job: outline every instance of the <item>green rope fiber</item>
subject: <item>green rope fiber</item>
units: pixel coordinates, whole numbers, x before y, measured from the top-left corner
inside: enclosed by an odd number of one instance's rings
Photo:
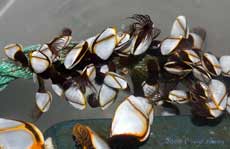
[[[19,78],[26,79],[31,79],[32,77],[32,72],[27,68],[21,67],[23,66],[18,65],[14,62],[11,60],[7,59],[3,59],[1,60],[0,61],[0,91],[4,90],[8,85],[10,82],[15,80]],[[36,50],[40,47],[40,44],[36,44],[38,45],[32,45],[24,48],[23,51],[24,53],[28,53],[29,51]]]

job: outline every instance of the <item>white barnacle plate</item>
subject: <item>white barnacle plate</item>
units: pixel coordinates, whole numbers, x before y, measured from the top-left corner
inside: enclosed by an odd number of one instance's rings
[[[130,50],[131,54],[136,55],[140,55],[144,53],[149,47],[152,41],[152,40],[151,36],[146,35],[141,41],[140,43],[137,42],[138,38],[141,38],[137,35],[133,37],[131,45],[131,49]]]
[[[182,90],[173,90],[169,92],[169,96],[168,97],[170,101],[180,104],[187,103],[189,101],[188,97],[188,93],[186,91]]]
[[[181,56],[183,60],[184,63],[191,64],[199,64],[201,60],[198,54],[192,50],[184,49],[186,50],[182,50],[179,52],[179,56]]]
[[[91,81],[95,79],[96,75],[96,68],[94,64],[90,64],[88,65],[83,69],[82,74],[84,74],[85,73],[89,79]]]
[[[226,87],[224,83],[218,80],[214,79],[212,79],[209,84],[208,89],[209,96],[210,102],[207,103],[208,107],[209,106],[211,114],[212,112],[214,116],[215,115],[215,111],[213,110],[218,110],[222,111],[226,109],[227,101],[227,92]]]
[[[49,109],[52,102],[52,96],[50,92],[48,91],[44,92],[36,92],[36,95],[35,96],[37,108],[42,112],[47,112]]]
[[[51,87],[54,92],[59,96],[62,96],[64,93],[64,91],[62,87],[58,84],[52,84]]]
[[[52,47],[53,48],[57,51],[61,51],[60,50],[67,47],[71,41],[72,40],[72,36],[61,36],[54,38],[50,43],[50,44]]]
[[[88,47],[88,43],[84,41],[83,41],[78,44],[72,49],[71,50],[66,56],[64,60],[64,65],[66,69],[71,69],[75,66],[83,59],[87,52]]]
[[[42,73],[44,72],[50,67],[51,63],[49,59],[46,55],[39,51],[33,51],[33,52],[29,54],[30,64],[32,68],[35,73]]]
[[[116,74],[118,73],[111,72],[107,72],[105,77],[104,79],[104,83],[109,86],[116,89],[126,89],[128,86],[128,84],[124,77],[121,77],[123,76]]]
[[[40,46],[39,51],[48,57],[51,63],[53,61],[55,57],[47,44],[44,44]]]
[[[212,75],[215,76],[219,76],[221,73],[221,67],[219,62],[215,55],[208,53],[204,53],[202,59],[202,64],[207,71]]]
[[[222,56],[219,61],[220,61],[221,71],[222,69],[222,74],[225,76],[230,77],[230,56],[228,55],[224,55],[226,56]]]
[[[195,66],[197,67],[193,67],[192,73],[193,71],[193,76],[197,79],[203,82],[209,82],[212,78],[210,74],[203,68],[205,67],[199,66]]]
[[[168,55],[172,53],[177,48],[180,43],[182,39],[182,37],[169,37],[165,39],[161,42],[161,54],[164,55]]]
[[[150,97],[154,97],[159,90],[159,84],[158,83],[154,84],[148,84],[145,80],[142,84],[142,88],[144,93],[144,96],[148,98]]]
[[[149,136],[150,126],[153,120],[153,108],[151,104],[149,104],[148,99],[140,97],[136,97],[132,95],[131,95],[119,105],[115,112],[115,114],[112,121],[112,125],[111,130],[110,137],[126,135],[129,135],[137,138],[141,142],[145,141],[148,137]]]
[[[100,106],[102,109],[103,110],[109,107],[114,101],[116,97],[118,92],[117,90],[110,87],[104,84],[103,84],[100,89],[99,91],[98,98]]]
[[[80,89],[75,85],[70,86],[67,90],[65,90],[64,94],[66,99],[73,107],[77,109],[82,110],[86,108],[86,99],[84,95]]]
[[[184,63],[179,63],[176,61],[169,61],[165,63],[164,68],[166,71],[172,74],[179,75],[179,76],[188,74],[189,73],[192,71],[192,68],[188,65]]]
[[[2,118],[0,118],[0,147],[3,147],[3,149],[30,149],[28,148],[35,149],[43,149],[44,147],[44,138],[40,130],[34,125],[30,123],[26,122],[13,120]]]
[[[177,16],[174,22],[173,23],[171,31],[171,37],[178,37],[182,36],[184,38],[188,38],[189,34],[189,29],[187,21],[185,16]]]
[[[227,98],[227,103],[226,110],[229,115],[230,113],[230,97]]]
[[[15,57],[16,53],[21,52],[22,52],[23,47],[22,46],[21,44],[8,44],[10,45],[6,45],[4,48],[4,51],[7,57],[13,60],[15,60]]]
[[[108,28],[103,31],[103,32],[99,34],[93,42],[92,45],[92,53],[96,54],[97,56],[103,60],[107,60],[110,57],[114,50],[117,44],[117,39],[116,35],[117,33],[115,28]]]
[[[202,49],[204,43],[203,39],[198,35],[199,34],[193,33],[188,34],[191,36],[193,40],[193,44],[192,48],[195,49]]]

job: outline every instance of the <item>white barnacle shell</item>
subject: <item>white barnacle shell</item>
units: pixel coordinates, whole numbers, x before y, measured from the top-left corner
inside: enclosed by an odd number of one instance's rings
[[[100,89],[98,95],[99,104],[102,109],[103,110],[109,107],[114,101],[118,93],[118,91],[117,90],[110,87],[104,84],[103,84]]]
[[[201,60],[198,54],[192,50],[184,49],[186,50],[182,50],[178,53],[180,54],[178,55],[183,57],[183,62],[189,64],[196,64],[200,63]]]
[[[46,138],[44,145],[44,149],[56,149],[57,148],[53,141],[52,137],[47,137],[49,138]]]
[[[85,40],[87,42],[88,46],[88,50],[92,53],[93,53],[92,48],[92,46],[94,42],[98,35],[92,37],[90,37]]]
[[[103,60],[107,60],[112,54],[117,44],[117,36],[116,38],[117,33],[115,28],[107,28],[97,36],[95,40],[93,42],[91,48],[92,49],[91,52],[95,54],[100,58]],[[87,41],[89,42],[93,39],[89,40]]]
[[[42,73],[44,72],[50,67],[51,63],[49,59],[46,55],[39,51],[33,51],[33,52],[29,54],[30,64],[32,68],[35,73]]]
[[[130,37],[131,36],[127,33],[118,33],[117,36],[117,40],[118,42],[116,46],[115,50],[118,50],[120,46],[124,45],[125,43],[129,41]]]
[[[89,79],[91,81],[95,79],[96,75],[96,68],[94,64],[90,64],[88,65],[83,69],[82,74],[84,74],[85,73]]]
[[[113,72],[107,72],[105,77],[104,79],[104,83],[112,88],[119,89],[126,89],[128,86],[128,84],[125,78],[118,74]]]
[[[142,88],[144,93],[144,95],[146,98],[153,97],[154,97],[159,90],[159,84],[158,83],[154,84],[148,84],[145,80],[142,84]]]
[[[95,132],[90,128],[87,126],[79,124],[76,124],[73,128],[73,132],[72,130],[73,135],[75,138],[76,143],[81,145],[83,147],[81,148],[90,149],[92,148],[97,149],[110,149],[109,145],[108,145],[104,139],[103,139]]]
[[[132,53],[130,54],[136,55],[140,55],[144,53],[148,49],[151,44],[152,40],[151,36],[146,35],[141,41],[140,43],[137,43],[138,38],[141,38],[137,35],[135,35],[132,39],[130,52]]]
[[[50,92],[48,91],[44,92],[36,92],[35,98],[36,100],[36,105],[38,109],[42,112],[47,112],[49,109],[52,102],[52,96]]]
[[[170,54],[176,49],[183,38],[181,37],[168,37],[162,41],[161,44],[161,54],[164,55],[168,55]]]
[[[104,74],[107,74],[105,73],[109,72],[109,66],[106,64],[102,65],[100,68],[100,72]]]
[[[40,130],[34,125],[30,123],[26,122],[8,119],[2,118],[0,118],[0,147],[6,149],[24,149],[31,148],[42,149],[44,146],[44,138]]]
[[[57,51],[63,50],[62,49],[67,47],[71,41],[72,40],[72,36],[67,36],[63,35],[58,37],[57,37],[53,39],[50,43],[50,44],[52,47],[53,48]]]
[[[192,71],[193,72],[193,76],[197,79],[203,82],[209,82],[212,78],[210,74],[203,68],[205,67],[199,66],[195,67],[194,67]]]
[[[172,74],[179,75],[184,75],[189,73],[193,70],[192,69],[189,65],[183,63],[179,63],[176,61],[169,61],[165,63],[164,68],[166,71]]]
[[[131,43],[131,39],[129,34],[127,33],[123,33],[120,35],[118,35],[118,43],[115,48],[116,53],[120,56],[126,57],[130,55],[130,51],[132,46],[133,46]]]
[[[211,114],[213,112],[214,112],[213,115],[215,115],[215,111],[213,110],[218,110],[222,111],[226,109],[227,101],[227,92],[226,87],[224,83],[218,80],[214,79],[212,79],[209,84],[208,87],[209,99],[211,100],[206,104],[209,106]]]
[[[66,56],[64,60],[64,65],[66,69],[71,69],[75,66],[83,59],[87,52],[88,47],[88,43],[84,41],[81,42],[71,49],[71,50]]]
[[[58,84],[52,84],[51,87],[55,93],[59,96],[62,96],[64,93],[64,91],[62,87]]]
[[[228,97],[227,100],[226,110],[229,115],[230,113],[230,97]]]
[[[190,33],[189,35],[191,36],[193,40],[193,44],[192,48],[195,49],[202,49],[204,42],[204,41],[198,34],[194,33]]]
[[[86,108],[86,99],[84,95],[80,89],[75,85],[70,86],[67,90],[65,90],[64,94],[66,99],[73,107],[77,109],[82,110]]]
[[[222,74],[225,76],[230,77],[230,56],[228,55],[224,55],[226,56],[222,56],[219,61],[220,61],[221,71],[222,69]]]
[[[23,48],[21,44],[8,44],[10,45],[6,45],[4,48],[4,51],[7,57],[13,60],[15,60],[15,57],[16,53],[21,52]]]
[[[185,16],[177,16],[172,26],[171,32],[170,36],[173,37],[179,37],[188,38],[189,34],[189,29],[187,21]]]
[[[53,61],[55,57],[47,44],[44,44],[40,46],[39,51],[48,57],[51,63]]]
[[[182,90],[173,90],[169,92],[169,96],[168,97],[170,101],[180,104],[187,103],[189,101],[188,94],[186,91]]]
[[[219,62],[215,55],[208,53],[204,53],[202,59],[202,64],[207,71],[212,75],[215,76],[219,76],[221,73],[221,67]]]
[[[150,125],[152,124],[153,118],[153,113],[154,111],[152,106],[149,102],[148,99],[141,97],[136,97],[132,95],[131,95],[119,105],[115,112],[112,122],[110,137],[113,137],[125,135],[129,135],[135,137],[141,142],[145,141],[148,138],[150,130]]]

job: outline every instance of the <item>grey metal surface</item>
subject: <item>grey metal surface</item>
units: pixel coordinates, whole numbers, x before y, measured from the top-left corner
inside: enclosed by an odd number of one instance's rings
[[[229,30],[230,18],[229,13],[230,1],[228,0],[167,0],[0,0],[0,50],[8,43],[17,42],[27,45],[47,42],[60,32],[63,27],[70,27],[73,31],[73,39],[80,40],[98,33],[106,27],[116,25],[120,28],[125,21],[125,18],[135,13],[149,14],[155,23],[162,31],[161,37],[166,37],[169,33],[173,19],[178,15],[182,14],[188,17],[191,26],[201,26],[206,28],[208,37],[207,40],[207,49],[218,55],[230,54],[229,47],[229,43],[230,35]],[[34,96],[36,88],[32,81],[17,80],[10,85],[7,89],[0,93],[0,117],[7,117],[26,120],[31,120],[30,115],[34,102]],[[68,105],[67,103],[56,96],[54,98],[50,111],[43,116],[36,123],[40,128],[44,129],[59,121],[82,118],[90,118],[111,117],[116,105],[113,105],[109,110],[103,111],[99,109],[88,109],[84,111],[78,111]],[[0,57],[4,57],[1,50]]]

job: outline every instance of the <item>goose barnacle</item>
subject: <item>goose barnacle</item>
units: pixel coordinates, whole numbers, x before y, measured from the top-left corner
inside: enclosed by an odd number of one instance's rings
[[[76,124],[73,128],[72,132],[76,145],[80,145],[83,149],[110,149],[110,148],[106,141],[104,140],[96,133],[90,128],[87,126],[79,124]]]
[[[4,51],[7,57],[11,59],[12,60],[18,61],[22,63],[23,66],[28,66],[28,62],[27,58],[23,52],[22,49],[23,51],[23,46],[20,44],[8,44],[10,45],[6,45],[4,48]]]
[[[219,76],[221,73],[221,67],[219,62],[215,55],[214,55],[210,53],[204,53],[202,57],[202,64],[205,69],[212,75],[215,76]]]
[[[112,145],[117,146],[123,146],[128,145],[132,146],[132,144],[133,144],[137,145],[138,143],[146,141],[149,136],[150,132],[150,127],[153,121],[154,110],[148,99],[141,97],[136,97],[132,95],[128,97],[127,97],[117,108],[113,117],[111,129],[110,134],[110,141]]]
[[[64,64],[66,69],[71,69],[75,66],[83,59],[87,52],[88,48],[88,43],[84,41],[82,41],[71,49],[66,56],[64,60]]]

